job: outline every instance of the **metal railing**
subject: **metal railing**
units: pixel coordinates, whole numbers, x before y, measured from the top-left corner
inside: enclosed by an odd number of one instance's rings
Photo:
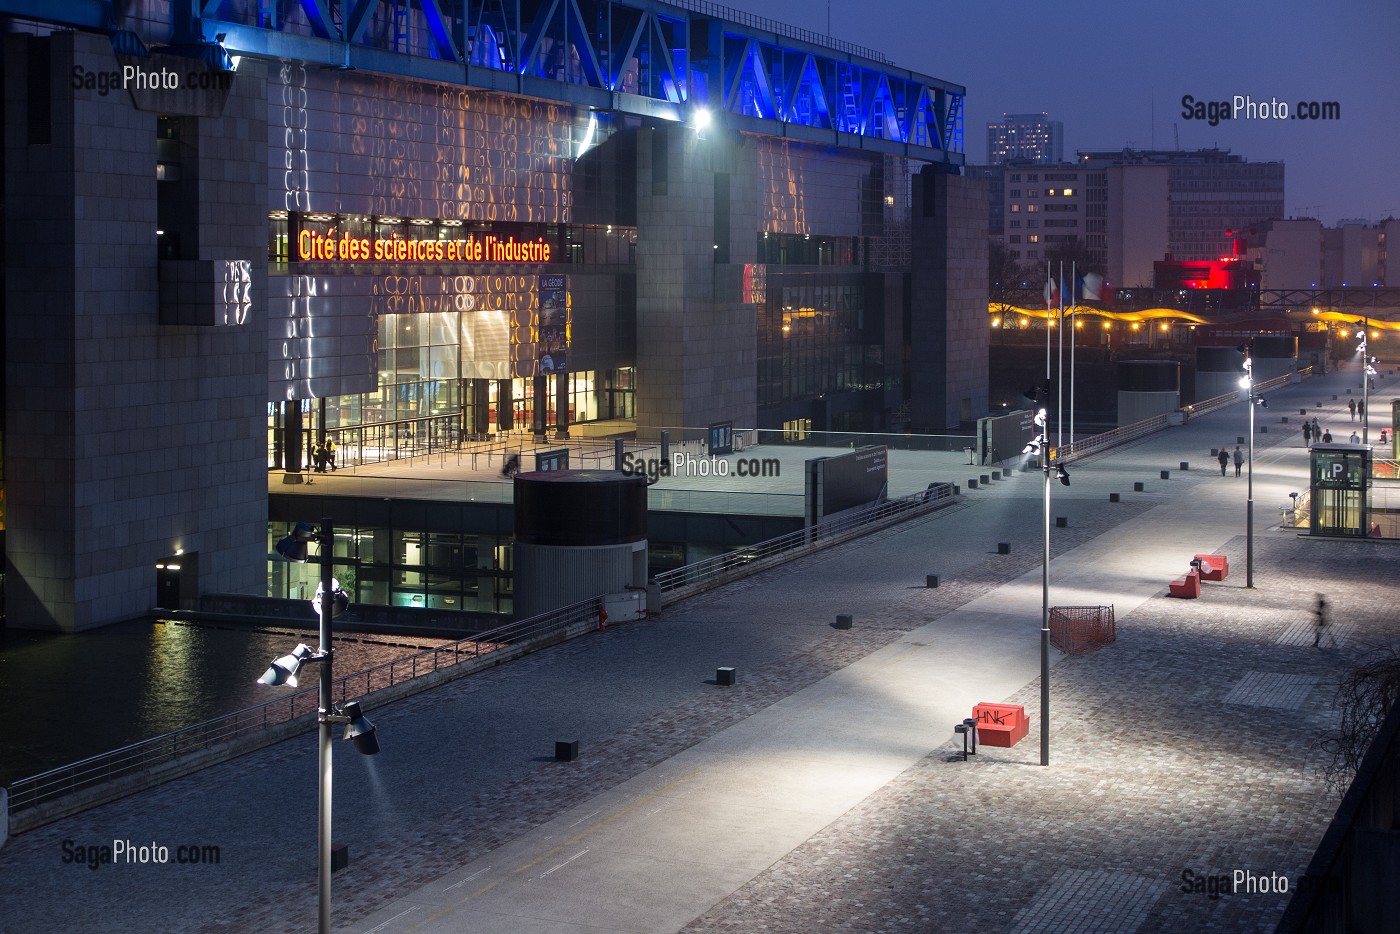
[[[9,786],[9,811],[11,815],[74,793],[145,774],[150,780],[138,786],[147,787],[183,773],[175,767],[192,755],[268,731],[281,724],[315,715],[318,708],[318,688],[312,687],[19,780]],[[595,597],[335,679],[331,692],[337,701],[356,699],[489,654],[518,655],[547,641],[564,637],[570,627],[595,620],[601,597]],[[138,789],[129,786],[121,794]],[[268,743],[284,737],[269,737]]]
[[[890,60],[881,52],[821,33],[805,29],[705,0],[665,0],[670,5],[718,18],[734,23],[796,39],[827,48],[843,51],[884,64],[891,64]]]
[[[1182,407],[1178,413],[1165,413],[1064,445],[1058,455],[1060,460],[1067,462],[1097,453],[1162,430],[1174,423],[1174,415],[1183,419],[1204,415],[1240,401],[1243,390],[1237,390]],[[1255,393],[1267,392],[1290,383],[1297,378],[1305,378],[1311,375],[1311,366],[1293,373],[1286,374],[1258,383],[1255,387]]]
[[[652,581],[664,593],[673,593],[686,588],[723,582],[732,577],[744,576],[769,565],[770,560],[802,553],[842,541],[872,526],[901,518],[908,518],[946,506],[953,501],[953,485],[939,482],[919,493],[874,504],[866,509],[825,521],[820,524],[741,548],[656,575]]]

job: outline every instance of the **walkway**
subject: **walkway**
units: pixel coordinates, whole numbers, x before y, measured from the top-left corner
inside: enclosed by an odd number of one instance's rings
[[[1244,590],[1244,479],[1221,478],[1208,450],[1243,434],[1244,406],[1235,406],[1074,468],[1071,488],[1053,487],[1053,513],[1069,521],[1054,533],[1053,604],[1115,604],[1119,641],[1088,657],[1058,658],[1052,674],[1052,768],[1038,767],[1038,723],[1014,750],[983,749],[974,762],[949,762],[953,726],[977,701],[1011,698],[1037,708],[1041,536],[1039,475],[1025,473],[970,493],[965,507],[869,536],[685,602],[653,623],[623,625],[370,713],[385,750],[372,760],[336,749],[337,838],[350,844],[351,866],[334,880],[340,930],[514,932],[1269,930],[1287,896],[1183,894],[1182,874],[1281,873],[1296,881],[1336,804],[1320,780],[1318,740],[1333,728],[1330,686],[1371,640],[1400,637],[1393,587],[1400,555],[1391,543],[1316,541],[1269,529],[1307,473],[1301,436],[1277,419],[1325,399],[1323,422],[1334,421],[1350,375],[1334,375],[1274,393],[1256,454],[1256,590]],[[0,853],[0,931],[303,931],[315,923],[315,740],[307,736],[14,839]],[[219,865],[65,865],[63,840],[95,845],[116,840],[219,845]],[[1229,554],[1232,576],[1191,602],[1162,596],[1195,550]],[[1309,629],[1314,592],[1326,592],[1334,608],[1333,643],[1314,650]],[[555,739],[580,740],[578,762],[552,762]],[[738,667],[736,687],[713,685],[717,665]],[[831,627],[838,612],[854,613],[854,630]],[[923,587],[926,573],[941,574],[939,589]],[[966,468],[927,479],[961,481]]]

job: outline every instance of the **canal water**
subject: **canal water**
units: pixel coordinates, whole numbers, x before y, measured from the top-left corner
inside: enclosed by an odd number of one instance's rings
[[[162,620],[131,621],[70,636],[0,628],[0,708],[4,714],[0,735],[0,785],[274,698],[292,689],[256,683],[272,659],[290,652],[300,641],[316,647],[315,630]],[[450,641],[445,639],[336,633],[335,676],[340,677]],[[301,687],[316,685],[315,665],[302,671]]]

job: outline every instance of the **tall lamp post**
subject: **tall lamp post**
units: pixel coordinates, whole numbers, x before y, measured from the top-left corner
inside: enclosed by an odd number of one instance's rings
[[[1369,444],[1368,420],[1370,411],[1369,392],[1372,377],[1377,374],[1374,366],[1375,358],[1370,356],[1368,350],[1369,318],[1364,318],[1363,323],[1363,328],[1360,333],[1360,340],[1357,348],[1361,358],[1363,398],[1362,409],[1362,444]]]
[[[355,700],[338,707],[332,700],[333,669],[332,618],[348,608],[348,599],[332,576],[334,529],[331,518],[322,518],[318,534],[312,523],[298,522],[292,534],[277,544],[276,551],[290,561],[306,562],[308,541],[320,543],[321,581],[312,603],[319,620],[319,647],[314,653],[302,643],[290,654],[273,661],[258,683],[297,686],[297,673],[303,663],[319,661],[318,749],[318,934],[331,934],[332,779],[332,726],[345,724],[344,739],[353,740],[356,750],[368,756],[380,751],[374,726],[362,715],[359,704]]]
[[[1050,605],[1049,582],[1050,544],[1050,500],[1052,471],[1063,485],[1068,486],[1070,482],[1068,473],[1053,455],[1048,439],[1048,405],[1044,404],[1049,393],[1048,379],[1046,383],[1028,390],[1024,395],[1039,406],[1033,422],[1038,432],[1023,449],[1023,455],[1040,456],[1043,476],[1042,503],[1043,509],[1042,590],[1042,623],[1040,635],[1040,665],[1041,699],[1040,738],[1041,766],[1048,766],[1050,750],[1050,630],[1049,623]]]
[[[1248,430],[1247,500],[1246,517],[1247,530],[1246,541],[1247,545],[1246,560],[1246,587],[1252,589],[1254,585],[1254,512],[1252,467],[1253,461],[1255,434],[1255,406],[1267,407],[1267,400],[1255,393],[1252,369],[1252,339],[1236,349],[1244,355],[1243,374],[1239,385],[1247,390],[1249,411]]]

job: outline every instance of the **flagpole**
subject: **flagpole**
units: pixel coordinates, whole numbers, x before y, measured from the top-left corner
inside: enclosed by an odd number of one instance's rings
[[[1059,311],[1057,317],[1059,333],[1058,340],[1057,386],[1056,399],[1057,410],[1056,425],[1056,447],[1061,449],[1063,442],[1063,400],[1064,338],[1063,331],[1065,302],[1063,268],[1063,263],[1061,260],[1059,272],[1060,293],[1059,298]]]
[[[1051,375],[1050,315],[1053,308],[1053,291],[1054,281],[1052,277],[1052,270],[1051,261],[1047,258],[1047,289],[1051,294],[1047,296],[1046,324],[1046,376],[1047,382]]]
[[[1075,327],[1077,323],[1076,304],[1072,301],[1071,306],[1070,355],[1070,397],[1069,416],[1070,430],[1069,434],[1071,451],[1073,446],[1075,437],[1074,432],[1075,382]],[[1077,281],[1077,261],[1073,261],[1072,266],[1071,284],[1072,288]]]

